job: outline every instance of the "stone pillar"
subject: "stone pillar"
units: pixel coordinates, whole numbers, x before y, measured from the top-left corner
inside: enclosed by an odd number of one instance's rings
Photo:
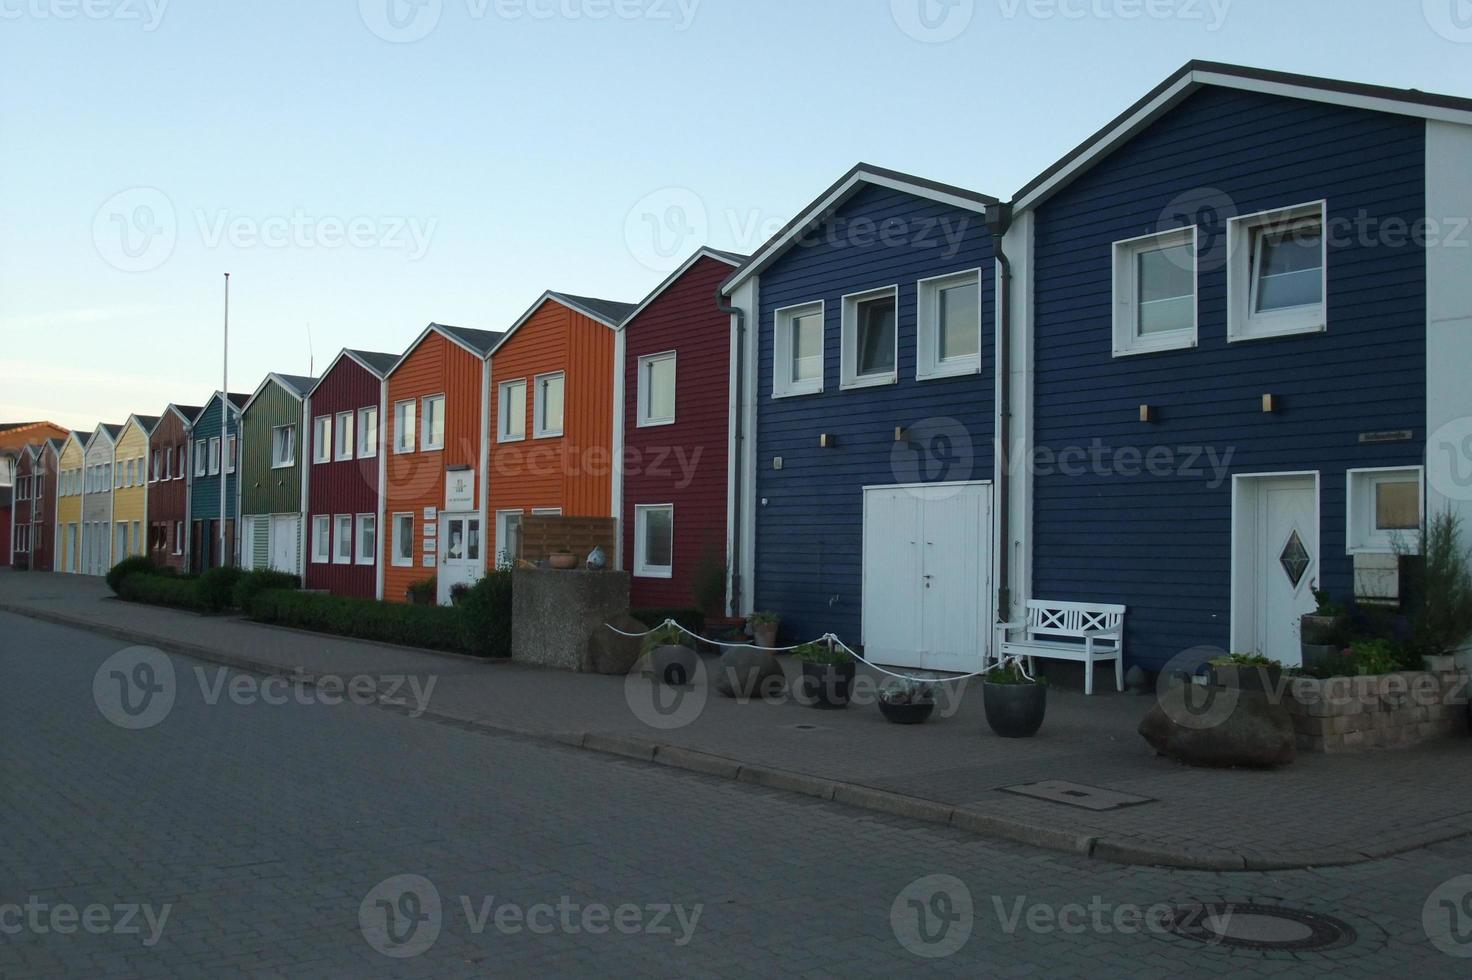
[[[606,623],[627,613],[629,609],[630,575],[626,572],[569,570],[517,569],[513,572],[512,660],[576,671],[590,670],[588,655],[591,637]]]

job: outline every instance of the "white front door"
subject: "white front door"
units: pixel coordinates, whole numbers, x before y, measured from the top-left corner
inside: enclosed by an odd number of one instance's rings
[[[1237,532],[1233,635],[1234,652],[1260,654],[1289,666],[1301,665],[1300,617],[1316,608],[1313,590],[1320,573],[1317,481],[1313,475],[1242,478],[1234,504]]]
[[[298,573],[298,529],[299,517],[295,515],[277,515],[270,518],[269,544],[269,567],[274,570],[292,574]]]
[[[484,572],[484,560],[482,554],[481,520],[478,514],[450,514],[442,513],[439,518],[438,537],[439,566],[437,576],[437,601],[442,605],[450,604],[453,587],[458,584],[470,585],[479,580]]]
[[[990,646],[991,546],[991,486],[987,483],[913,485],[866,488],[864,505],[863,636],[867,658],[876,662],[914,668],[961,672],[979,669]]]

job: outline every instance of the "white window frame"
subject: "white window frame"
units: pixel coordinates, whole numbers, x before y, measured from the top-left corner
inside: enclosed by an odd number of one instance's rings
[[[332,419],[330,415],[313,417],[313,464],[320,464],[330,462],[332,458]]]
[[[295,450],[295,424],[286,424],[272,427],[272,469],[290,468],[294,464]],[[285,460],[281,458],[279,451],[283,434],[285,434],[286,444]]]
[[[980,267],[917,280],[916,284],[917,306],[917,351],[916,380],[926,380],[961,376],[980,373],[982,360],[981,353],[985,330]],[[942,291],[970,285],[977,291],[977,326],[978,348],[976,355],[962,355],[941,359],[939,355],[940,347],[939,296]]]
[[[416,444],[418,400],[411,398],[394,402],[393,428],[394,434],[393,453],[398,454],[414,453]]]
[[[376,515],[371,513],[360,513],[355,516],[354,529],[354,535],[356,558],[356,563],[360,565],[371,565],[375,563],[377,552],[377,538]],[[365,550],[364,532],[366,526],[372,526],[373,532],[373,546]]]
[[[333,542],[332,547],[332,564],[353,564],[354,526],[354,514],[334,514],[332,521]],[[343,553],[343,543],[347,544],[347,554]]]
[[[826,302],[818,300],[776,309],[773,316],[773,398],[790,397],[821,393],[824,389],[826,366]],[[800,381],[792,381],[792,329],[797,317],[816,312],[822,325],[817,378]]]
[[[178,479],[185,479],[187,471],[187,461],[186,461],[188,441],[180,445],[177,458],[178,467],[176,477]]]
[[[676,349],[640,356],[637,363],[637,427],[655,427],[675,424],[677,415],[678,403],[678,361]],[[672,371],[671,414],[667,417],[657,417],[651,414],[650,407],[652,403],[653,388],[650,381],[652,367],[666,361],[670,362]]]
[[[313,564],[325,564],[330,563],[332,555],[331,542],[331,515],[313,515],[311,531],[311,559]]]
[[[332,456],[335,461],[345,461],[353,459],[355,446],[354,437],[354,412],[349,411],[335,413],[334,420],[333,445]]]
[[[445,446],[446,424],[445,412],[447,401],[444,393],[423,396],[421,400],[419,425],[420,429],[420,448],[424,451],[436,451],[443,450]],[[438,407],[438,416],[440,423],[440,434],[438,443],[433,441],[430,406],[437,403]]]
[[[1375,527],[1376,489],[1380,484],[1408,482],[1406,476],[1414,476],[1417,483],[1421,520],[1424,524],[1426,508],[1425,470],[1421,465],[1347,469],[1346,474],[1346,554],[1421,554],[1421,530],[1380,530]]]
[[[1199,252],[1197,226],[1186,227],[1114,242],[1112,248],[1113,276],[1113,357],[1119,357],[1195,348],[1199,343]],[[1142,253],[1178,247],[1189,244],[1192,255],[1192,318],[1190,327],[1143,336],[1139,332],[1139,257]]]
[[[1265,211],[1230,219],[1228,223],[1228,342],[1236,342],[1322,332],[1327,331],[1328,275],[1327,199],[1314,202]],[[1321,301],[1315,305],[1257,314],[1253,313],[1260,256],[1253,256],[1252,244],[1254,236],[1262,229],[1291,224],[1317,217],[1321,228]]]
[[[526,437],[526,401],[530,386],[526,378],[519,378],[501,382],[498,387],[498,442],[504,443],[524,441]],[[519,410],[513,410],[511,403],[515,389],[520,389]],[[509,423],[514,419],[519,420],[521,432],[511,433]]]
[[[163,461],[163,449],[154,449],[151,455],[151,474],[150,478],[151,482],[156,482],[163,478],[161,474],[163,471],[162,465]]]
[[[841,299],[841,363],[840,388],[844,390],[893,384],[897,382],[900,323],[899,286],[895,284],[844,295]],[[858,358],[858,335],[857,312],[860,303],[888,297],[894,300],[895,317],[893,365],[887,373],[860,376],[857,372]]]
[[[209,437],[208,444],[209,475],[219,475],[221,462],[221,441],[219,436]]]
[[[664,503],[662,504],[643,504],[635,506],[634,575],[641,578],[669,579],[673,577],[675,530],[674,503]],[[651,566],[647,564],[646,543],[647,519],[650,512],[669,510],[670,520],[670,566]]]
[[[397,512],[392,515],[392,529],[393,539],[392,564],[396,567],[414,567],[414,512]],[[399,546],[402,541],[407,541],[409,545],[407,556],[401,555]],[[401,533],[401,522],[407,522],[407,533]]]
[[[356,422],[357,426],[356,431],[357,454],[358,458],[371,458],[377,456],[379,435],[378,424],[378,406],[369,406],[358,409]]]
[[[226,440],[226,452],[224,458],[225,473],[228,474],[234,473],[236,468],[238,447],[238,437],[233,434],[228,434]]]
[[[534,406],[534,438],[557,438],[564,435],[566,420],[567,394],[567,380],[564,370],[535,375],[531,389]],[[541,390],[544,383],[553,379],[560,379],[562,383],[562,410],[563,420],[562,427],[555,430],[548,429],[545,424],[545,412]]]
[[[521,508],[497,510],[495,514],[496,525],[495,554],[498,565],[505,554],[508,561],[515,561],[516,557],[509,554],[504,547],[507,535],[507,526],[506,519],[510,517],[519,517],[524,519],[524,513]]]
[[[175,460],[173,447],[167,447],[164,451],[164,459],[163,468],[159,479],[164,482],[174,479]],[[182,478],[182,473],[178,475]]]

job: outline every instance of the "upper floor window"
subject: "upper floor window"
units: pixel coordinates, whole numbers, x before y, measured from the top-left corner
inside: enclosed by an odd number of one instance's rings
[[[538,376],[535,380],[535,409],[534,414],[535,436],[539,438],[560,436],[563,434],[564,416],[565,377],[563,373],[558,373]]]
[[[221,442],[219,437],[211,437],[208,441],[208,471],[210,475],[217,475],[220,471],[220,460]]]
[[[919,281],[917,285],[917,378],[923,379],[977,373],[980,369],[981,317],[980,275],[978,269]]]
[[[1113,353],[1119,356],[1193,347],[1197,344],[1196,227],[1192,227],[1116,242],[1113,247]]]
[[[776,310],[774,332],[774,366],[773,397],[815,393],[823,391],[824,359],[824,303],[819,302]]]
[[[1347,472],[1348,514],[1347,552],[1352,553],[1420,553],[1424,490],[1424,473],[1420,466],[1380,469],[1354,469]]]
[[[227,437],[226,447],[225,464],[227,473],[232,473],[235,471],[237,458],[237,438],[234,434]]]
[[[183,443],[178,446],[177,463],[177,479],[183,479],[186,477],[186,471],[187,443]],[[172,454],[172,449],[168,451]]]
[[[444,449],[445,440],[445,396],[441,394],[423,397],[422,449],[428,451]]]
[[[313,445],[312,449],[314,463],[324,463],[331,460],[332,444],[332,421],[330,416],[314,417],[312,435]]]
[[[504,382],[499,386],[499,414],[498,441],[503,442],[519,441],[525,438],[527,382],[523,379]]]
[[[272,468],[288,467],[294,464],[295,452],[295,425],[284,425],[272,428]]]
[[[163,450],[153,450],[151,460],[151,481],[157,482],[164,477],[165,473],[162,463],[163,457]]]
[[[893,383],[896,379],[897,347],[897,311],[898,287],[892,287],[845,296],[843,300],[842,323],[842,388]]]
[[[357,455],[361,458],[373,457],[377,455],[378,445],[378,410],[376,406],[359,409],[357,417],[358,432]]]
[[[337,413],[335,417],[335,429],[334,458],[339,461],[353,459],[354,447],[353,435],[354,427],[354,413],[350,411]]]
[[[1235,341],[1322,331],[1326,329],[1327,256],[1324,229],[1325,202],[1319,202],[1232,219],[1229,223],[1229,284],[1228,340]]]
[[[408,453],[414,451],[415,441],[416,403],[412,400],[396,402],[394,409],[394,453]]]
[[[638,426],[653,426],[669,424],[675,422],[676,386],[676,352],[671,351],[638,358]]]

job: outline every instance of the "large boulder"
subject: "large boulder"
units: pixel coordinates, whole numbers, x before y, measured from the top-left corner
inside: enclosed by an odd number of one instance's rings
[[[779,695],[785,689],[785,674],[780,663],[770,652],[749,646],[739,646],[726,649],[721,656],[717,668],[716,691],[724,697],[746,699]]]
[[[1265,694],[1229,688],[1216,688],[1210,694],[1220,699],[1208,711],[1194,712],[1182,710],[1164,694],[1141,722],[1138,731],[1158,753],[1190,765],[1208,767],[1274,768],[1291,763],[1296,757],[1295,733],[1292,719],[1285,707]]]
[[[644,636],[623,636],[611,629],[604,627],[594,630],[590,637],[588,653],[585,667],[587,671],[601,674],[624,675],[632,669],[639,659],[644,641]],[[648,627],[628,614],[612,616],[606,623],[625,633],[641,634],[647,631]]]

